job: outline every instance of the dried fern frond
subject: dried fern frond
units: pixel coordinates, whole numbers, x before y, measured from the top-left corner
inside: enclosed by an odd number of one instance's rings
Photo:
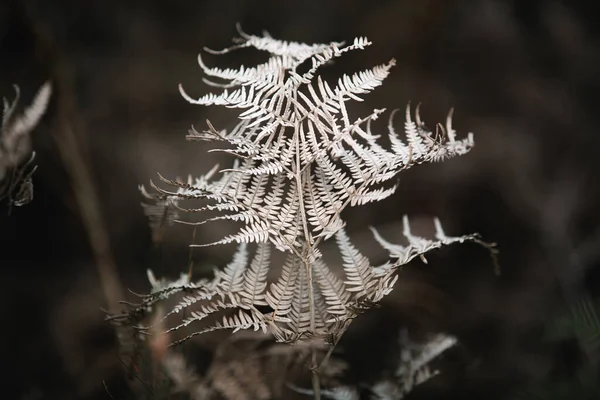
[[[180,298],[160,322],[166,325],[166,333],[171,334],[180,331],[188,333],[170,345],[176,345],[200,334],[218,330],[230,330],[235,331],[249,329],[272,333],[279,342],[294,342],[300,339],[317,336],[325,338],[341,334],[355,317],[390,293],[397,278],[397,269],[414,258],[422,256],[433,249],[456,242],[477,241],[477,235],[447,237],[438,225],[437,241],[425,239],[411,235],[407,217],[405,221],[405,235],[409,244],[405,246],[391,244],[376,234],[376,238],[390,253],[390,262],[380,266],[373,266],[351,243],[343,229],[335,235],[341,252],[344,278],[339,278],[321,258],[310,263],[311,285],[301,259],[290,253],[282,266],[273,265],[270,260],[271,247],[269,243],[260,243],[251,259],[246,244],[241,244],[226,269],[215,271],[215,276],[211,280],[204,279],[194,283],[183,273],[178,281],[158,281],[150,271],[149,275],[153,288],[152,293],[142,297],[142,303],[129,313],[121,316],[121,321],[141,315],[155,304],[180,293]],[[279,278],[271,283],[266,282],[269,269],[281,270]],[[185,310],[188,316],[180,320],[175,317]],[[268,312],[261,311],[266,306],[270,307]]]
[[[240,158],[231,168],[223,170],[220,179],[212,180],[205,176],[184,185],[168,181],[179,188],[175,193],[159,188],[161,195],[190,199],[205,199],[217,204],[207,205],[206,209],[216,209],[225,213],[220,219],[240,221],[245,225],[239,233],[210,244],[257,242],[270,241],[281,251],[293,251],[307,244],[312,245],[333,236],[344,224],[340,214],[346,206],[355,206],[384,199],[394,193],[396,186],[381,186],[396,178],[397,173],[415,164],[434,161],[466,153],[473,145],[472,134],[462,140],[457,140],[449,117],[441,135],[434,136],[421,121],[417,110],[413,120],[410,107],[406,108],[406,143],[395,133],[391,114],[388,128],[392,146],[388,151],[376,143],[377,136],[371,132],[371,121],[376,120],[384,110],[375,110],[366,117],[350,120],[345,102],[361,100],[360,96],[380,86],[394,64],[394,60],[350,76],[343,76],[333,88],[317,74],[320,67],[333,58],[353,50],[362,50],[372,44],[365,38],[356,38],[349,47],[337,42],[312,46],[243,34],[237,47],[251,47],[269,52],[271,56],[266,63],[250,68],[242,66],[239,70],[209,68],[200,57],[200,65],[205,74],[222,80],[226,88],[219,94],[211,93],[194,99],[181,88],[182,96],[192,104],[224,106],[240,110],[238,124],[229,132],[218,132],[210,123],[203,133],[192,129],[189,136],[198,140],[221,141],[229,145],[221,150]],[[296,68],[308,59],[313,67],[302,75],[296,74]]]
[[[162,320],[169,335],[182,334],[172,344],[177,344],[197,335],[217,330],[259,330],[270,333],[280,342],[291,342],[320,336],[335,344],[353,319],[392,291],[400,266],[439,247],[466,241],[479,241],[477,235],[447,237],[436,219],[436,241],[412,235],[407,217],[403,232],[409,244],[403,246],[388,243],[374,230],[375,238],[390,254],[389,262],[375,267],[354,247],[344,230],[343,210],[348,206],[357,206],[381,200],[395,193],[396,185],[389,185],[399,172],[421,163],[438,161],[467,153],[473,146],[472,134],[457,140],[449,113],[445,127],[435,134],[428,130],[419,117],[419,109],[405,108],[405,141],[394,131],[392,111],[388,124],[390,148],[381,147],[371,125],[384,111],[377,109],[365,117],[350,119],[345,102],[361,100],[361,96],[380,86],[395,64],[394,60],[350,76],[344,75],[332,86],[319,76],[320,68],[349,51],[363,50],[372,43],[365,38],[357,38],[349,45],[336,43],[309,45],[277,40],[267,35],[260,37],[242,33],[234,47],[211,53],[222,54],[245,46],[268,52],[270,59],[259,66],[224,69],[209,67],[199,58],[200,67],[211,80],[206,83],[223,90],[194,99],[181,89],[183,97],[192,104],[225,106],[239,111],[237,124],[231,131],[219,131],[209,123],[206,131],[191,130],[188,137],[194,140],[217,140],[225,145],[221,150],[235,157],[231,168],[218,171],[218,165],[206,174],[184,182],[160,177],[162,182],[175,188],[170,190],[152,184],[156,194],[146,196],[187,215],[211,210],[219,214],[194,223],[228,220],[241,224],[239,232],[203,246],[235,242],[240,246],[225,270],[216,270],[213,278],[195,282],[180,282],[156,289],[131,311],[112,320],[138,325],[140,316],[157,303],[168,298],[179,299]],[[322,260],[318,245],[334,237],[340,250],[344,276],[340,277]],[[270,259],[273,251],[284,251],[287,257],[282,265],[274,265]],[[186,200],[202,200],[202,207],[185,208]],[[296,68],[304,62],[310,63],[310,69],[300,75]],[[268,272],[277,272],[277,280],[267,282]],[[256,251],[251,250],[250,243],[256,243]],[[186,317],[176,317],[185,311]]]

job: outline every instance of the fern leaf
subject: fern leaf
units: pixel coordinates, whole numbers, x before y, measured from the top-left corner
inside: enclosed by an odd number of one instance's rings
[[[250,268],[245,271],[243,282],[243,290],[239,293],[242,297],[242,302],[249,305],[268,305],[265,299],[264,293],[267,285],[267,275],[269,270],[270,254],[270,247],[268,243],[259,244],[254,258],[251,263]]]
[[[266,294],[266,302],[274,309],[275,321],[290,322],[290,318],[286,318],[286,315],[290,313],[295,293],[294,289],[298,279],[299,271],[302,267],[300,260],[294,257],[290,256],[286,261],[282,269],[281,276],[276,283],[271,284]]]
[[[267,61],[258,65],[224,69],[207,65],[210,61],[198,55],[198,63],[214,93],[193,97],[180,86],[181,96],[191,104],[227,107],[237,114],[237,123],[231,130],[218,130],[209,121],[205,130],[190,129],[186,138],[196,141],[215,141],[219,145],[211,151],[222,152],[234,159],[229,168],[215,167],[207,173],[183,182],[159,177],[168,190],[151,183],[156,195],[143,192],[151,204],[146,206],[147,214],[162,224],[164,220],[196,225],[223,220],[239,223],[240,227],[235,233],[200,246],[233,243],[239,244],[232,261],[208,280],[167,284],[144,299],[132,313],[131,319],[151,308],[158,302],[176,296],[181,296],[164,319],[185,310],[190,311],[185,319],[167,331],[174,332],[195,322],[209,323],[187,337],[218,329],[259,329],[270,332],[280,341],[294,341],[305,337],[339,335],[358,313],[378,302],[391,292],[398,278],[397,269],[419,255],[423,259],[428,251],[453,243],[479,240],[476,235],[447,237],[436,219],[436,240],[413,236],[406,216],[403,233],[409,244],[401,245],[389,243],[373,229],[375,239],[391,254],[388,263],[374,267],[353,245],[344,230],[344,208],[383,200],[396,192],[394,181],[399,173],[417,164],[432,162],[467,153],[473,146],[472,134],[460,140],[452,126],[452,111],[448,114],[445,127],[432,134],[421,120],[418,105],[414,113],[408,104],[405,111],[404,139],[394,130],[393,111],[388,122],[389,147],[381,144],[376,122],[386,109],[376,109],[361,118],[351,114],[348,102],[362,101],[362,96],[382,85],[395,64],[395,60],[339,78],[330,85],[321,75],[321,68],[351,51],[363,50],[372,44],[367,38],[357,37],[348,45],[338,42],[312,45],[247,34],[241,31],[236,45],[219,51],[205,50],[215,56],[248,47],[269,54]],[[320,245],[334,236],[341,255],[344,278],[338,277],[322,259]],[[283,266],[272,266],[271,247],[287,254]],[[175,212],[189,217],[209,210],[218,214],[192,221],[175,218]],[[249,264],[249,243],[258,244]],[[279,272],[276,281],[267,283],[269,272]],[[268,305],[273,311],[264,315],[257,309]],[[306,61],[309,71],[299,72],[298,67]],[[202,203],[191,207],[185,205],[188,200]]]
[[[361,295],[366,296],[372,289],[376,282],[373,278],[373,270],[369,260],[360,253],[351,243],[344,230],[340,230],[336,235],[336,239],[340,250],[343,262],[343,266],[347,280],[344,282],[347,286],[346,290],[349,292],[358,292],[360,297]]]
[[[423,257],[424,254],[431,250],[439,248],[445,245],[450,245],[456,243],[462,243],[466,241],[479,241],[479,235],[473,234],[456,237],[450,237],[446,236],[441,227],[439,220],[435,219],[436,233],[438,240],[434,241],[416,236],[411,233],[408,217],[404,215],[403,222],[404,229],[403,233],[409,242],[408,246],[393,244],[382,238],[375,228],[371,228],[377,242],[390,253],[390,257],[396,259],[396,265],[403,265],[409,262],[417,256]],[[426,259],[422,258],[425,263]]]

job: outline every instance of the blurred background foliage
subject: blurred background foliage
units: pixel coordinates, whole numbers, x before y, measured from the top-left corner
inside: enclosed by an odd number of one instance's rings
[[[356,117],[375,108],[404,108],[407,102],[422,103],[422,118],[431,125],[444,119],[449,108],[455,107],[454,125],[459,133],[475,132],[476,147],[469,155],[440,164],[421,166],[401,175],[398,193],[380,204],[347,211],[349,232],[358,246],[376,262],[384,258],[365,227],[375,225],[390,241],[401,237],[400,218],[407,212],[417,233],[432,234],[431,216],[439,216],[448,234],[476,232],[499,244],[502,273],[497,277],[485,250],[467,245],[442,251],[405,269],[388,303],[359,319],[342,344],[354,376],[364,380],[390,367],[400,327],[408,326],[415,332],[446,331],[457,336],[462,344],[443,359],[443,374],[412,394],[413,398],[509,398],[513,392],[548,379],[559,369],[575,369],[577,351],[565,340],[543,341],[546,323],[584,291],[595,297],[600,289],[600,187],[597,172],[600,167],[599,102],[600,80],[599,5],[585,0],[489,0],[273,1],[138,1],[6,0],[0,3],[0,95],[11,97],[13,83],[19,84],[24,99],[30,99],[43,82],[52,79],[55,89],[50,109],[32,136],[38,168],[34,177],[35,197],[30,205],[0,216],[1,309],[4,326],[0,350],[5,366],[3,392],[16,399],[108,398],[103,381],[116,399],[127,398],[112,328],[103,321],[102,307],[106,307],[96,267],[97,261],[81,211],[80,187],[64,156],[79,151],[98,198],[89,200],[101,215],[122,287],[147,292],[146,268],[174,278],[187,267],[192,230],[174,225],[159,246],[154,244],[140,204],[138,185],[156,177],[156,171],[170,178],[202,173],[223,158],[206,152],[207,146],[184,141],[189,125],[203,126],[206,117],[220,130],[235,124],[228,112],[189,105],[180,96],[176,87],[181,82],[192,95],[207,93],[195,58],[204,46],[216,49],[230,45],[238,21],[246,32],[259,33],[264,29],[277,38],[312,43],[366,36],[375,44],[364,52],[349,54],[322,72],[329,79],[396,58],[398,63],[384,85],[351,109]],[[210,265],[224,265],[232,251],[225,245],[193,252],[194,274],[202,275]],[[263,61],[255,55],[243,51],[221,57],[207,55],[206,64],[226,67]],[[228,226],[217,224],[197,229],[196,243],[209,242],[227,233]],[[66,120],[78,139],[78,147],[64,142]],[[373,127],[385,131],[385,121]]]

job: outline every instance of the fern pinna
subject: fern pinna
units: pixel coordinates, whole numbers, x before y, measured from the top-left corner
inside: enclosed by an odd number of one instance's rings
[[[365,38],[356,38],[351,45],[336,42],[310,45],[276,40],[266,34],[262,37],[241,33],[235,46],[219,51],[206,50],[212,54],[221,54],[248,47],[270,53],[268,61],[254,67],[222,69],[207,66],[201,56],[198,61],[206,77],[204,82],[222,91],[194,98],[180,87],[181,94],[189,103],[206,106],[216,105],[239,110],[239,123],[229,131],[219,131],[208,122],[206,131],[191,130],[188,139],[223,142],[223,151],[235,157],[232,167],[218,171],[218,165],[203,176],[182,182],[160,178],[175,189],[170,190],[152,185],[156,192],[145,196],[165,208],[165,216],[173,211],[198,213],[210,210],[219,212],[217,216],[202,220],[198,224],[220,220],[238,221],[242,226],[236,234],[219,239],[210,245],[236,242],[240,246],[224,270],[216,270],[213,278],[192,282],[184,274],[178,282],[157,281],[152,275],[153,292],[125,318],[133,318],[154,305],[179,293],[180,301],[163,317],[169,334],[185,327],[192,328],[178,343],[205,332],[224,329],[240,330],[253,329],[273,334],[277,341],[293,342],[306,337],[323,337],[335,341],[354,317],[390,293],[397,278],[397,269],[411,260],[443,245],[477,239],[476,235],[447,237],[436,219],[436,240],[417,237],[411,233],[408,219],[404,218],[404,232],[408,245],[390,244],[374,230],[375,238],[390,254],[389,262],[374,267],[353,245],[344,230],[343,209],[381,200],[395,193],[396,184],[389,184],[399,172],[416,164],[438,161],[468,152],[474,144],[472,134],[459,141],[451,125],[451,116],[433,133],[420,121],[418,107],[413,117],[411,107],[406,107],[403,141],[394,129],[392,111],[388,124],[390,148],[382,147],[370,124],[385,112],[379,108],[363,118],[351,119],[346,108],[347,101],[361,101],[361,96],[381,85],[395,63],[394,59],[370,69],[340,78],[333,87],[319,76],[320,69],[332,60],[350,51],[364,49],[372,43]],[[341,255],[343,278],[322,260],[319,244],[334,237]],[[284,252],[288,255],[283,265],[273,265],[270,260],[273,250]],[[184,208],[183,202],[192,199],[206,200],[200,208]],[[267,282],[267,275],[274,270],[279,276],[274,282]],[[308,71],[299,74],[298,66],[310,62]],[[184,310],[189,310],[182,319],[175,318]]]

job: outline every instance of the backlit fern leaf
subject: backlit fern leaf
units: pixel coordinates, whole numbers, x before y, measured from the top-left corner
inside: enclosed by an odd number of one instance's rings
[[[243,43],[235,47],[254,47],[272,52],[270,60],[254,68],[241,68],[237,71],[210,68],[200,59],[201,66],[206,74],[228,81],[227,88],[219,94],[210,93],[195,100],[183,92],[185,98],[193,104],[210,105],[222,105],[243,110],[239,115],[240,123],[228,133],[207,135],[196,136],[200,139],[227,141],[233,148],[220,150],[245,158],[242,164],[222,171],[237,190],[227,190],[219,185],[206,187],[206,192],[193,187],[183,191],[182,195],[209,199],[232,205],[243,205],[246,211],[253,210],[259,212],[266,203],[263,196],[269,192],[266,179],[250,180],[249,175],[257,176],[274,175],[289,183],[294,182],[297,190],[303,190],[307,195],[304,202],[289,203],[291,215],[298,215],[300,207],[305,207],[309,224],[306,242],[311,243],[320,236],[330,237],[344,225],[337,218],[330,222],[346,205],[360,205],[388,197],[395,192],[396,186],[381,188],[376,186],[395,177],[398,172],[416,163],[431,161],[467,152],[473,144],[472,137],[457,142],[451,135],[445,143],[441,138],[433,138],[416,117],[417,122],[412,121],[408,107],[406,124],[407,144],[395,138],[391,150],[386,150],[376,143],[376,136],[370,132],[370,122],[376,119],[384,110],[376,110],[366,117],[352,121],[347,112],[345,103],[350,100],[360,100],[356,95],[367,93],[379,86],[389,73],[394,61],[354,75],[341,77],[333,89],[316,74],[326,60],[352,50],[362,49],[371,43],[363,38],[356,39],[352,45],[344,47],[338,43],[310,46],[278,41],[269,37],[257,37],[243,34]],[[277,215],[263,217],[264,225],[248,217],[243,233],[229,237],[217,243],[260,241],[268,237],[280,250],[289,251],[301,244],[284,240],[285,232],[289,227],[281,224]],[[310,57],[313,68],[299,78],[295,73],[295,68]],[[353,174],[349,178],[337,165],[337,159]],[[292,49],[298,49],[299,54],[291,54]],[[449,124],[446,130],[453,132]]]
[[[362,100],[361,96],[380,86],[395,64],[395,60],[349,76],[342,76],[333,88],[319,76],[320,68],[349,51],[362,50],[371,44],[366,38],[357,38],[348,46],[338,43],[308,45],[241,33],[236,45],[212,54],[220,54],[247,47],[269,52],[269,60],[257,66],[226,69],[210,67],[199,57],[200,67],[210,79],[207,83],[223,91],[193,98],[181,89],[184,98],[194,104],[224,106],[238,111],[239,123],[230,131],[219,131],[209,122],[205,131],[190,130],[188,139],[217,141],[225,146],[217,149],[234,157],[233,166],[218,172],[217,166],[203,176],[183,182],[161,178],[163,182],[175,188],[170,190],[154,185],[156,199],[184,215],[208,211],[220,212],[218,216],[206,218],[192,224],[223,220],[235,221],[241,225],[237,232],[209,244],[239,243],[239,247],[230,264],[223,270],[217,270],[213,278],[196,282],[181,282],[158,289],[142,299],[142,303],[132,311],[116,318],[132,323],[158,302],[176,295],[182,296],[163,319],[170,335],[193,327],[192,331],[174,344],[199,334],[222,329],[260,329],[272,333],[278,341],[290,342],[307,337],[338,337],[356,316],[389,294],[398,278],[397,269],[411,260],[441,246],[464,241],[480,241],[476,235],[447,237],[436,219],[436,240],[421,238],[411,233],[407,217],[404,221],[404,233],[409,245],[392,245],[374,231],[375,238],[390,254],[390,262],[375,267],[354,247],[344,229],[345,223],[341,213],[347,206],[357,206],[387,198],[395,192],[397,173],[420,163],[437,161],[468,152],[473,145],[472,134],[458,141],[449,116],[446,125],[434,135],[420,120],[418,106],[414,114],[408,105],[405,116],[405,142],[393,129],[393,111],[388,124],[390,149],[378,143],[379,135],[372,132],[373,124],[385,110],[376,109],[363,118],[350,118],[345,102]],[[321,257],[320,244],[334,236],[339,248],[344,277],[338,277]],[[283,265],[275,265],[271,260],[271,246],[287,254]],[[186,200],[203,200],[203,205],[196,208],[183,207]],[[311,67],[301,75],[295,69],[306,60]],[[172,323],[173,316],[185,310],[187,316],[181,321]],[[270,271],[277,277],[272,283],[266,282]]]

